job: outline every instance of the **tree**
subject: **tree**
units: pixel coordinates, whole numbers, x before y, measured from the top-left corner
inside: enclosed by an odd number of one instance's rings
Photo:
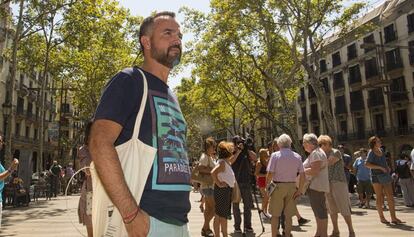
[[[68,38],[64,45],[62,52],[65,63],[65,67],[60,76],[67,84],[74,89],[72,96],[73,102],[79,111],[79,115],[78,119],[85,121],[90,119],[97,106],[101,92],[106,82],[122,68],[141,62],[142,58],[138,51],[138,41],[136,35],[136,27],[142,20],[142,18],[131,16],[127,10],[120,7],[118,1],[90,0],[86,0],[76,3],[64,16],[64,24],[61,31],[62,36]],[[66,37],[72,35],[76,37]]]
[[[294,112],[294,104],[300,76],[299,64],[294,62],[291,58],[292,51],[288,41],[282,33],[283,29],[274,20],[275,10],[271,8],[267,1],[211,1],[212,12],[207,16],[189,9],[183,9],[188,17],[186,28],[191,28],[198,37],[191,48],[193,61],[197,68],[192,72],[200,78],[199,83],[216,92],[221,90],[221,98],[231,97],[242,106],[237,116],[246,115],[248,122],[254,125],[264,118],[272,122],[273,137],[280,131],[290,134],[295,142],[295,148],[301,152],[302,148],[296,134],[296,127]]]
[[[316,1],[310,0],[298,1],[290,0],[272,1],[273,6],[280,11],[280,15],[279,20],[286,30],[292,43],[292,56],[296,63],[300,63],[306,72],[308,80],[308,82],[315,92],[317,99],[320,103],[324,122],[326,127],[326,131],[336,144],[337,137],[337,131],[334,118],[332,112],[329,95],[324,91],[320,76],[320,67],[319,62],[326,54],[326,45],[329,34],[336,30],[335,34],[344,35],[351,29],[348,26],[354,25],[352,19],[357,19],[356,16],[365,5],[364,3],[355,3],[346,8],[345,1],[339,0],[320,0]]]

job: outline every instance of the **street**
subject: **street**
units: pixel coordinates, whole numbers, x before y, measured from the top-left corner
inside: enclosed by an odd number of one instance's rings
[[[67,198],[59,197],[49,201],[42,199],[36,202],[31,202],[29,207],[25,207],[13,208],[9,207],[3,210],[3,214],[2,227],[0,237],[8,237],[12,236],[21,237],[57,237],[77,237],[86,236],[86,230],[82,225],[78,224],[77,213],[78,194]],[[353,206],[353,223],[357,236],[370,237],[385,236],[412,237],[414,232],[414,209],[405,207],[402,203],[402,198],[396,198],[397,204],[397,216],[406,223],[402,225],[385,225],[380,223],[377,213],[375,209],[361,209]],[[299,210],[302,216],[312,220],[311,222],[306,225],[301,227],[297,226],[297,222],[295,216],[293,219],[293,236],[305,237],[312,236],[316,227],[312,212],[309,206],[306,202],[306,197],[300,201]],[[199,208],[199,193],[192,192],[191,197],[192,209],[189,215],[189,225],[191,236],[195,237],[200,236],[200,232],[203,221],[203,216]],[[271,233],[270,224],[265,224],[265,232],[261,234],[262,230],[257,211],[253,209],[253,227],[257,236],[270,237]],[[339,221],[340,230],[343,236],[347,236],[347,229],[344,221],[340,216]],[[228,227],[231,236],[237,236],[233,234],[233,220],[230,220]],[[352,196],[352,203],[356,204],[355,196]],[[389,220],[389,213],[386,211],[385,215]],[[329,226],[329,234],[331,231],[331,226]],[[375,201],[371,201],[373,206]]]

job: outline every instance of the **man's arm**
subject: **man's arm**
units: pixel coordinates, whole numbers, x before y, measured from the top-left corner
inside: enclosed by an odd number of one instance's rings
[[[109,197],[120,212],[122,217],[126,217],[137,210],[138,206],[126,183],[120,162],[114,144],[122,129],[122,126],[115,122],[103,119],[101,120],[96,120],[93,125],[91,131],[89,145],[89,150],[97,172],[102,183]]]

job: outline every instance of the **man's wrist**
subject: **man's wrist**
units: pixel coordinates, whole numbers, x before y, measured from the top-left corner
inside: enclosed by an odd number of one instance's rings
[[[136,217],[138,214],[140,210],[139,206],[137,206],[134,211],[126,214],[127,215],[122,216],[123,220],[124,223],[127,224],[131,223]]]

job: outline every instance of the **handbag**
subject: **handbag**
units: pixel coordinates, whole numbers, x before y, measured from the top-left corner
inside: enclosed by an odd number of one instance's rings
[[[237,181],[235,181],[234,186],[232,190],[232,203],[240,203],[241,201],[241,194],[239,186]]]
[[[383,173],[376,175],[378,179],[378,182],[382,184],[387,184],[392,182],[392,178],[390,174],[388,173]]]
[[[191,175],[191,177],[192,181],[197,182],[201,184],[208,185],[213,185],[214,182],[212,177],[211,174],[204,174],[200,172],[200,166],[198,165],[192,170]]]
[[[143,115],[147,99],[148,92],[148,88],[146,76],[140,69],[134,68],[134,76],[138,78],[136,71],[137,70],[141,73],[143,80],[143,95],[139,111],[136,118],[133,134],[130,140],[122,144],[115,147],[116,151],[118,155],[123,172],[125,180],[131,193],[135,198],[137,203],[139,203],[149,174],[156,155],[157,149],[142,142],[138,136]],[[107,236],[126,237],[128,236],[122,217],[120,213],[110,200],[101,182],[97,173],[93,161],[90,168],[92,177],[93,192],[92,197],[92,211],[93,235],[97,237]]]

